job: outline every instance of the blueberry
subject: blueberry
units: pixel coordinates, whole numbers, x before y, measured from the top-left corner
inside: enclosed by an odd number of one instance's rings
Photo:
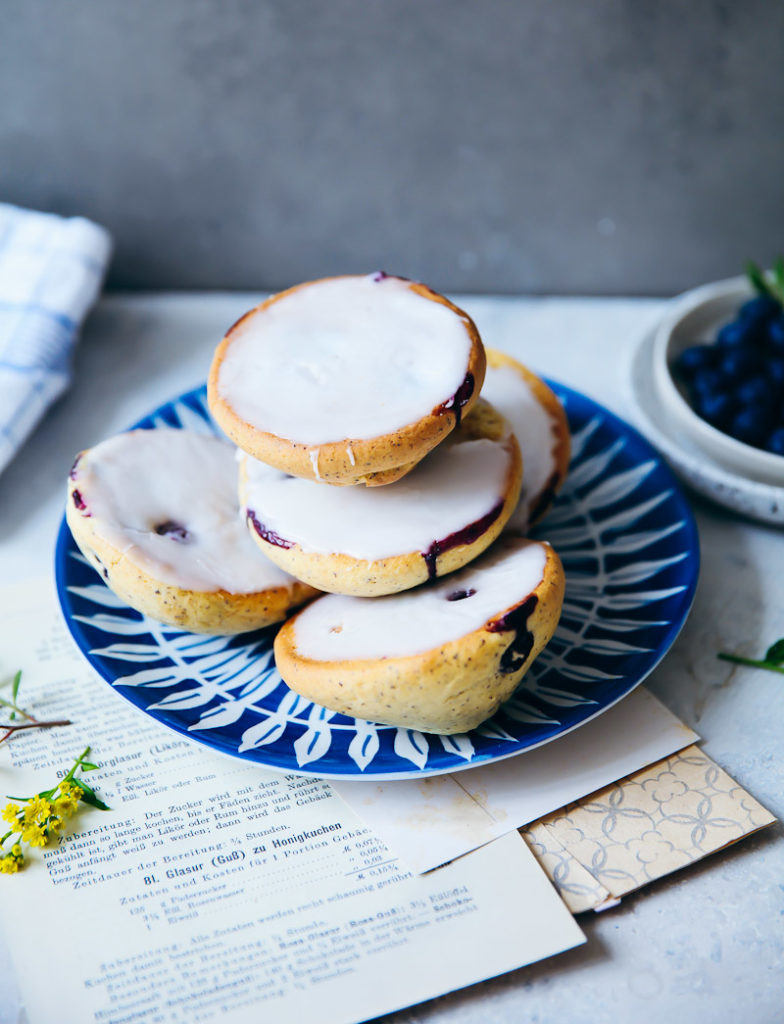
[[[153,527],[155,533],[160,536],[167,536],[176,541],[185,543],[191,539],[190,533],[184,526],[177,522],[170,520],[166,520]]]
[[[769,296],[759,295],[743,304],[738,313],[738,319],[747,322],[752,322],[758,325],[764,325],[775,317],[781,315],[782,309],[780,303]]]
[[[778,455],[784,455],[784,426],[775,429],[768,437],[765,443],[765,449],[768,451]]]
[[[723,392],[707,392],[697,397],[694,404],[695,410],[699,416],[719,429],[725,429],[729,422],[731,416],[737,407],[733,397]]]
[[[716,343],[722,350],[733,350],[739,347],[756,343],[759,332],[757,323],[752,321],[740,321],[736,320],[724,325],[719,331],[716,338]]]
[[[751,407],[771,407],[775,399],[775,385],[768,376],[758,374],[742,382],[735,391],[739,404]]]
[[[757,446],[762,443],[769,429],[769,420],[764,411],[756,408],[745,408],[736,413],[730,420],[726,432],[738,440],[751,445]]]
[[[675,367],[687,381],[699,370],[714,367],[716,360],[716,350],[711,346],[702,344],[692,346],[683,350],[675,361]]]
[[[696,395],[700,394],[717,392],[725,389],[725,378],[719,370],[707,367],[696,372],[693,376],[690,382],[692,391]]]
[[[767,325],[766,336],[769,350],[778,354],[784,354],[784,316],[780,316],[770,321]]]
[[[730,381],[735,382],[755,372],[759,366],[759,355],[748,346],[740,346],[734,349],[725,350],[719,363],[719,371]]]

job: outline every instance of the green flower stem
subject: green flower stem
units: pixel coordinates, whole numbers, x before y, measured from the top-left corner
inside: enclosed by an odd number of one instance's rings
[[[90,746],[87,746],[74,763],[72,767],[60,784],[63,782],[70,782],[73,780],[75,773],[82,764],[82,762],[86,759],[90,752]]]
[[[777,665],[770,662],[759,659],[753,659],[721,652],[717,656],[719,659],[733,663],[751,667],[764,669],[782,674],[784,674],[784,666]]]
[[[0,739],[0,743],[6,741],[15,733],[26,729],[39,728],[52,728],[71,724],[70,720],[62,720],[40,721],[33,715],[18,705],[17,701],[22,675],[21,669],[15,673],[12,682],[12,700],[0,697],[0,706],[10,709],[9,718],[13,721],[18,715],[25,719],[26,723],[22,725],[6,723],[0,724],[0,729],[5,730]]]
[[[12,715],[17,714],[28,720],[34,720],[34,717],[14,702],[1,697],[0,698],[0,706],[6,707],[12,710],[11,711]]]
[[[51,789],[43,791],[32,797],[16,797],[8,795],[7,799],[29,804],[22,814],[14,803],[7,805],[3,812],[4,820],[16,819],[15,823],[0,840],[0,870],[4,874],[16,873],[23,868],[27,858],[22,848],[22,842],[32,846],[44,846],[55,839],[63,827],[65,819],[79,809],[80,803],[102,810],[110,809],[87,784],[75,777],[77,771],[97,770],[99,766],[87,761],[90,750],[89,745],[75,760],[64,778],[56,783]],[[17,728],[45,727],[70,723],[64,722],[44,722],[21,726]],[[61,806],[57,809],[56,802],[58,792],[64,799]],[[11,850],[7,851],[4,844],[11,838]],[[67,789],[68,797],[63,797]]]

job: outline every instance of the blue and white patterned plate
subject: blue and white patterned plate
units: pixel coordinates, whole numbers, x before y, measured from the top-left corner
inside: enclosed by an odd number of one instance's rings
[[[441,774],[509,757],[548,742],[597,716],[627,694],[650,673],[672,644],[691,607],[698,574],[698,540],[693,516],[673,476],[648,443],[624,422],[580,393],[551,384],[567,409],[573,441],[572,465],[564,489],[535,534],[551,542],[565,563],[567,582],[563,615],[556,633],[515,694],[492,719],[465,735],[439,736],[349,718],[316,705],[290,691],[277,672],[271,651],[275,628],[235,637],[207,637],[178,631],[132,611],[111,592],[81,556],[63,520],[56,551],[56,576],[62,611],[77,644],[94,668],[129,701],[163,724],[214,749],[279,770],[324,777],[387,780]],[[203,387],[166,404],[136,425],[145,428],[172,426],[214,432]]]

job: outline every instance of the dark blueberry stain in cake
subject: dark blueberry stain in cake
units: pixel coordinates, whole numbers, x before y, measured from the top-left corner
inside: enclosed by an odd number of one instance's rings
[[[87,508],[86,504],[83,499],[79,490],[74,489],[72,492],[72,500],[74,505],[78,510],[82,512],[86,512]]]
[[[490,632],[504,632],[513,631],[515,635],[511,643],[502,656],[500,664],[500,671],[504,674],[510,674],[519,670],[529,656],[533,647],[534,639],[533,633],[528,629],[528,620],[533,613],[538,602],[538,597],[533,593],[523,603],[512,609],[502,617],[487,624],[486,629]]]
[[[457,546],[474,543],[495,521],[499,516],[503,508],[504,502],[500,501],[483,517],[442,539],[434,541],[427,550],[421,552],[428,569],[428,579],[433,580],[437,575],[437,560],[440,555]]]
[[[540,493],[536,501],[529,514],[529,522],[532,523],[536,521],[550,505],[554,498],[560,483],[560,473],[556,470],[551,475],[544,488]]]
[[[74,461],[70,471],[69,476],[71,480],[75,480],[77,477],[77,468],[82,457],[80,453]]]
[[[377,283],[389,277],[387,273],[381,270],[379,270],[371,275],[371,280]]]
[[[268,528],[260,522],[253,510],[248,509],[246,514],[248,519],[252,524],[255,531],[260,537],[269,543],[282,548],[288,549],[294,546],[294,542],[287,540]]]
[[[459,601],[470,597],[477,593],[475,589],[471,588],[466,590],[462,589],[458,589],[447,595],[446,600],[450,602]]]
[[[456,428],[460,426],[462,418],[462,410],[474,393],[475,385],[474,374],[468,373],[463,382],[453,396],[439,406],[435,411],[435,415],[442,415],[447,412],[454,411],[456,418]]]
[[[160,536],[165,536],[182,543],[186,543],[191,540],[191,535],[187,529],[181,524],[175,521],[168,520],[158,524],[153,528],[155,533]]]
[[[101,575],[105,580],[109,580],[109,574],[108,570],[98,555],[93,551],[91,553],[97,564],[100,568]]]

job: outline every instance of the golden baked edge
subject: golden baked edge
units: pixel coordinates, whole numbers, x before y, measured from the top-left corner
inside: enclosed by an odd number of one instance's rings
[[[571,437],[566,413],[559,399],[544,381],[516,359],[503,352],[487,347],[486,351],[487,365],[493,368],[505,366],[512,368],[527,382],[539,403],[547,412],[556,435],[556,443],[554,449],[555,470],[540,494],[532,496],[532,512],[528,523],[529,527],[541,519],[549,508],[554,498],[560,489],[567,475],[571,456]]]
[[[204,592],[184,589],[160,581],[135,564],[125,553],[104,539],[96,529],[93,518],[80,512],[74,498],[75,484],[69,480],[67,491],[66,519],[75,541],[84,556],[113,592],[132,608],[162,623],[191,632],[214,635],[243,633],[282,621],[290,611],[319,593],[304,582],[292,581],[292,585],[276,587],[253,593],[237,594],[224,590]]]
[[[239,448],[262,461],[292,475],[337,485],[356,485],[381,486],[401,478],[450,433],[478,399],[484,379],[486,364],[485,351],[476,325],[466,313],[446,298],[421,283],[408,282],[409,288],[424,298],[443,304],[461,318],[471,344],[465,373],[473,378],[473,389],[462,408],[435,409],[418,420],[392,433],[369,439],[343,439],[318,445],[307,445],[260,430],[241,418],[221,395],[218,386],[220,369],[237,327],[247,319],[301,288],[320,282],[314,281],[302,283],[272,296],[245,314],[232,326],[217,347],[210,368],[207,384],[209,410],[220,427]]]
[[[271,543],[261,537],[248,515],[246,521],[251,536],[266,556],[287,572],[321,591],[355,596],[374,597],[405,591],[426,582],[430,577],[423,551],[414,551],[379,559],[361,559],[342,553],[329,553],[306,551],[298,544],[287,540],[285,547]],[[441,578],[467,565],[488,548],[502,532],[518,504],[524,469],[517,441],[511,433],[502,441],[511,456],[503,492],[503,502],[497,516],[473,542],[456,545],[434,556],[435,578]],[[468,440],[484,437],[497,440],[500,430],[506,430],[506,421],[487,401],[481,400],[471,411],[460,428]],[[247,506],[245,465],[241,461],[239,477],[240,507],[244,510]]]
[[[274,643],[275,661],[282,677],[292,690],[323,706],[360,719],[432,733],[451,734],[472,730],[494,714],[503,702],[510,698],[533,662],[552,637],[559,621],[566,582],[560,558],[548,544],[543,578],[537,588],[516,604],[500,611],[478,629],[454,641],[416,655],[368,660],[323,662],[300,656],[295,643],[296,615],[280,629]],[[494,629],[493,624],[501,623],[533,596],[538,600],[525,625],[534,639],[529,653],[513,671],[507,671],[502,661],[517,639],[516,629]]]

